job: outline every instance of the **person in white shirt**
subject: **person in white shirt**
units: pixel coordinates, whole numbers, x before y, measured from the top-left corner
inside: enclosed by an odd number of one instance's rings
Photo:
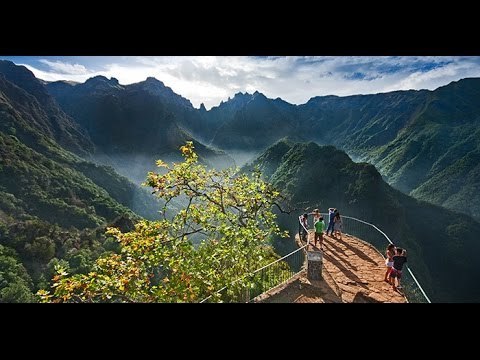
[[[300,239],[305,242],[308,235],[308,214],[306,213],[304,214],[299,216],[299,233]]]

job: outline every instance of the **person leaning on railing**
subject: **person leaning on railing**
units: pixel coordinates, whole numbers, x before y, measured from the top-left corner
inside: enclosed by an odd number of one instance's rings
[[[301,240],[305,242],[307,238],[308,234],[308,214],[306,213],[304,214],[299,216],[299,236]]]
[[[321,215],[319,209],[316,209],[309,213],[305,213],[299,216],[299,236],[301,240],[305,242],[307,241],[308,233],[308,217],[309,215],[313,215],[314,226],[316,222],[317,222]]]
[[[396,255],[393,256],[393,266],[391,271],[389,275],[389,279],[391,280],[391,284],[393,288],[393,290],[402,289],[401,283],[402,274],[402,270],[404,265],[407,261],[406,250],[405,250],[401,248],[396,248]],[[395,278],[397,278],[398,285],[396,287],[395,282]]]

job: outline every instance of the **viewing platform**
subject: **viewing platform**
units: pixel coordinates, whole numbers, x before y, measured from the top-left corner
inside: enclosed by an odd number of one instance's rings
[[[350,216],[342,215],[343,225],[342,238],[324,235],[323,250],[314,246],[314,234],[312,229],[308,230],[309,244],[301,241],[297,233],[292,240],[297,244],[297,249],[262,267],[244,275],[205,298],[201,302],[252,302],[313,303],[432,303],[408,263],[404,266],[402,274],[402,292],[395,291],[385,280],[386,265],[382,253],[393,241],[376,225]],[[328,214],[322,214],[325,218]]]
[[[348,234],[343,234],[341,241],[338,237],[324,236],[323,249],[323,259],[322,280],[308,280],[306,268],[300,272],[287,282],[266,292],[255,299],[255,302],[310,303],[407,303],[404,295],[393,290],[391,285],[384,281],[386,269],[384,257],[372,245],[358,238]],[[310,230],[308,251],[321,251],[317,243],[317,249],[314,245],[314,233]],[[303,246],[307,243],[302,243],[297,233],[295,240],[299,246]]]

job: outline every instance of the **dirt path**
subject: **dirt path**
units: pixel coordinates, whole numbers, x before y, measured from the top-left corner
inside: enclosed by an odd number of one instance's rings
[[[342,303],[361,302],[385,302],[406,303],[405,298],[384,281],[385,266],[383,257],[370,245],[352,236],[343,234],[342,239],[324,236],[323,280],[317,281],[307,280],[305,271],[298,275],[288,283],[262,296],[258,301],[263,302],[313,303],[326,302]],[[313,233],[309,233],[310,244],[313,242]],[[313,245],[309,245],[309,250],[318,250]],[[297,242],[299,241],[297,234]]]

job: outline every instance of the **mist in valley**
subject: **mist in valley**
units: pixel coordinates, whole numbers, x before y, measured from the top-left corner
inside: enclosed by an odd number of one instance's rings
[[[146,180],[148,172],[153,171],[158,173],[160,169],[156,165],[156,161],[160,159],[168,163],[181,161],[181,157],[169,155],[170,156],[153,156],[142,154],[117,154],[113,155],[111,154],[97,153],[91,160],[96,163],[103,165],[110,166],[114,168],[116,172],[125,177],[135,184],[143,187],[142,184]]]
[[[259,156],[261,152],[255,151],[251,151],[231,150],[227,150],[229,151],[224,151],[233,159],[234,163],[234,166],[239,167],[239,168],[252,161],[258,156]],[[222,164],[213,162],[214,167],[216,168]]]
[[[146,179],[149,171],[160,172],[163,170],[156,166],[156,161],[161,160],[169,164],[178,163],[184,161],[180,153],[161,154],[154,156],[136,153],[137,154],[113,154],[97,153],[92,157],[89,160],[101,165],[111,166],[121,175],[127,178],[135,184],[141,186]],[[230,151],[225,153],[229,156],[199,156],[199,161],[208,167],[218,170],[222,170],[234,166],[241,167],[257,157],[259,152],[235,151]]]
[[[99,152],[87,160],[97,164],[111,167],[119,174],[123,176],[133,183],[139,189],[133,193],[129,204],[125,204],[138,214],[141,214],[150,220],[162,218],[161,209],[163,202],[160,198],[158,201],[158,206],[154,209],[146,204],[146,197],[155,197],[150,188],[141,184],[146,181],[148,172],[166,173],[166,169],[156,167],[156,161],[160,159],[170,165],[184,161],[183,158],[179,153],[160,154],[155,156],[137,153],[133,154],[108,154]],[[199,161],[208,167],[220,170],[236,166],[240,167],[255,158],[258,154],[255,152],[234,151],[226,154],[227,155],[199,156]],[[173,216],[179,209],[187,205],[186,199],[179,198],[169,204],[169,216]]]

